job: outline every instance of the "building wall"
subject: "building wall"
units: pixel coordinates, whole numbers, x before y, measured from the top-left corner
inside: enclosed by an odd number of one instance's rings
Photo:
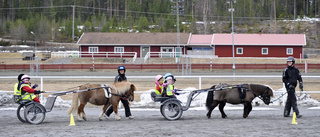
[[[302,48],[303,50],[302,46],[260,46],[234,46],[235,56],[236,57],[285,57],[292,56],[296,58],[300,58],[300,54],[302,55],[303,52]],[[219,57],[232,57],[232,46],[215,46],[215,54]],[[288,55],[287,52],[287,48],[291,48],[293,49],[293,53],[292,55]],[[268,54],[262,54],[262,48],[268,48]],[[243,50],[243,54],[237,54],[237,48],[242,48]]]
[[[98,47],[99,52],[114,52],[114,48],[115,46],[86,46],[84,45],[80,47],[82,53],[83,52],[89,52],[89,47]],[[137,57],[140,57],[140,46],[116,46],[118,47],[124,47],[124,52],[137,52]],[[90,57],[92,56],[88,56],[84,55],[81,57]],[[108,57],[112,57],[114,56],[110,56]],[[98,56],[101,57],[103,56]],[[105,55],[104,57],[106,57]]]

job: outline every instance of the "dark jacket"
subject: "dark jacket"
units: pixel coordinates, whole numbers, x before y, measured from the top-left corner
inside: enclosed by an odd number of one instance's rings
[[[123,81],[127,81],[127,79],[125,75],[126,74],[118,74],[120,75],[116,76],[114,83]]]
[[[289,86],[289,85],[293,85],[295,87],[297,86],[297,82],[298,80],[301,84],[302,80],[302,79],[300,71],[294,66],[288,66],[288,67],[284,69],[282,77],[282,80],[285,84],[286,88],[290,87]]]

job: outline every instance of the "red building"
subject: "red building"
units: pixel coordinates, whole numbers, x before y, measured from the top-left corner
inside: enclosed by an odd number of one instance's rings
[[[305,34],[234,34],[234,48],[235,54],[234,52],[235,57],[285,57],[292,56],[296,58],[300,58],[300,54],[303,58],[303,48],[306,44]],[[232,34],[213,34],[212,44],[215,48],[215,55],[219,57],[232,57]]]
[[[122,55],[122,53],[136,53],[136,58],[145,57],[148,53],[157,52],[161,54],[157,55],[150,55],[150,57],[173,57],[171,53],[182,53],[183,55],[209,57],[232,57],[232,34],[222,34],[200,35],[185,33],[180,33],[180,44],[178,44],[177,33],[84,33],[79,40],[77,44],[79,45],[80,57],[89,57],[93,56],[104,57],[118,57],[120,56],[111,53],[118,53]],[[306,44],[306,39],[304,34],[234,34],[234,47],[235,57],[285,57],[292,56],[296,58],[303,57],[303,48]],[[123,56],[127,56],[131,57],[133,55],[127,54],[123,54]]]
[[[77,43],[79,46],[79,50],[81,54],[81,57],[86,57],[85,54],[89,57],[91,56],[91,53],[96,53],[92,56],[98,56],[97,53],[104,53],[99,57],[107,57],[106,53],[110,52],[108,57],[113,56],[118,56],[110,53],[126,53],[133,52],[137,53],[137,57],[143,57],[149,52],[161,52],[165,53],[182,52],[184,53],[189,37],[190,33],[180,33],[180,45],[177,44],[177,33],[83,33],[81,37]],[[128,53],[124,55],[129,55]]]

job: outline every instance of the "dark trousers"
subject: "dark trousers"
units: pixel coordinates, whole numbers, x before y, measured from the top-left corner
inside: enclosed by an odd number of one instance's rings
[[[125,113],[126,117],[132,116],[131,115],[131,114],[128,100],[122,99],[119,100],[122,102],[122,103],[125,109]],[[110,116],[113,111],[113,106],[110,106],[105,113],[107,116]]]
[[[295,89],[293,88],[289,89],[287,89],[287,93],[288,93],[286,104],[285,103],[284,115],[289,115],[291,110],[291,108],[292,106],[293,112],[296,112],[296,115],[299,115],[299,111],[297,105],[297,101],[295,93]]]

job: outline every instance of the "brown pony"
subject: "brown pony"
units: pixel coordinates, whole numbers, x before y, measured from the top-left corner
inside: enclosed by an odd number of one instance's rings
[[[84,108],[87,103],[88,102],[95,105],[104,105],[102,111],[102,112],[99,116],[99,120],[102,120],[103,115],[107,108],[111,105],[113,106],[113,110],[115,114],[115,118],[116,120],[120,120],[121,119],[118,115],[118,105],[121,98],[124,98],[130,100],[128,101],[133,101],[134,99],[134,92],[136,89],[135,85],[130,83],[131,82],[119,82],[108,85],[109,86],[111,90],[111,98],[107,98],[105,95],[104,87],[100,85],[81,85],[77,91],[89,90],[87,91],[75,93],[73,95],[72,104],[68,110],[67,112],[68,114],[75,113],[77,109],[77,120],[81,121],[81,118],[85,120],[86,120],[86,115],[84,111]],[[79,101],[80,98],[80,105],[78,105]]]
[[[216,89],[213,91],[209,91],[207,95],[206,106],[208,110],[207,117],[210,118],[213,110],[218,104],[223,119],[227,117],[223,109],[227,102],[228,103],[235,104],[239,104],[243,103],[244,107],[243,118],[247,118],[252,109],[252,103],[251,105],[252,100],[256,97],[258,97],[263,100],[264,103],[268,105],[270,103],[270,99],[273,95],[273,91],[270,87],[262,85],[254,84],[233,85],[223,84],[221,84],[217,86],[212,86],[211,89]],[[239,87],[243,89],[243,92],[245,92],[245,98],[241,99],[240,96]]]

